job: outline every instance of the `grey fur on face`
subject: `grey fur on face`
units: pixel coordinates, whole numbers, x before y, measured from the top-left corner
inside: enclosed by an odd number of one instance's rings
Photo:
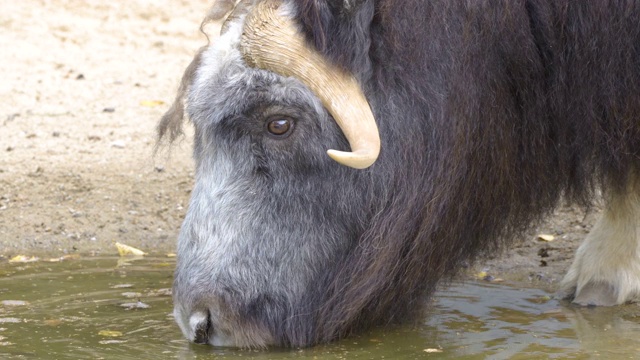
[[[207,333],[205,341],[217,345],[265,346],[282,340],[274,334],[289,322],[291,327],[310,314],[296,313],[310,305],[309,295],[325,275],[326,263],[336,261],[349,245],[348,226],[324,224],[330,222],[341,224],[350,219],[345,213],[349,203],[324,203],[320,198],[332,193],[341,194],[345,189],[334,189],[326,168],[341,168],[327,157],[325,151],[329,146],[346,147],[336,125],[315,96],[297,80],[246,67],[235,45],[238,28],[231,28],[216,44],[203,51],[188,92],[186,110],[195,128],[194,156],[196,163],[196,181],[190,205],[178,241],[178,261],[175,283],[176,319],[187,337],[194,341],[198,337],[193,322],[211,321],[213,330]],[[293,123],[291,134],[285,138],[274,137],[266,132],[268,121],[285,118]]]

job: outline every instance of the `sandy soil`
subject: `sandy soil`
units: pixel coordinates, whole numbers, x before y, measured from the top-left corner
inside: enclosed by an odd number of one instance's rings
[[[149,253],[162,254],[173,251],[177,233],[188,202],[193,172],[189,136],[168,154],[153,155],[155,124],[172,100],[181,74],[196,50],[207,42],[197,29],[210,3],[206,0],[124,1],[22,0],[2,2],[0,16],[0,206],[0,255],[6,259],[17,254],[52,255],[74,253],[107,255],[116,253],[113,243],[118,241],[138,247]],[[577,245],[589,230],[595,217],[567,207],[524,239],[509,252],[476,266],[496,277],[528,281],[552,287],[566,270]],[[556,241],[548,243],[536,241],[536,233],[556,234]]]
[[[9,256],[20,253],[114,253],[113,242],[118,241],[139,246],[147,251],[163,253],[173,250],[176,233],[185,210],[192,182],[192,165],[188,139],[174,149],[170,157],[165,154],[153,158],[155,124],[173,98],[182,72],[196,50],[207,41],[197,30],[210,1],[82,1],[78,0],[54,1],[22,0],[3,2],[0,14],[0,72],[0,199],[0,253]]]

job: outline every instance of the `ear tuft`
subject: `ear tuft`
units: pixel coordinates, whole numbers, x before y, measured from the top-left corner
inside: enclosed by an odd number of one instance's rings
[[[191,62],[186,69],[182,77],[176,96],[173,103],[167,112],[163,115],[156,128],[157,132],[156,146],[156,150],[163,140],[168,134],[168,143],[172,143],[176,139],[183,134],[182,128],[185,115],[185,100],[186,94],[198,68],[202,54],[207,47],[201,47],[198,51]]]

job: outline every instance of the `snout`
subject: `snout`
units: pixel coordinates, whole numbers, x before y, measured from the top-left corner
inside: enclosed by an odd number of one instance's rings
[[[211,311],[199,309],[192,311],[184,311],[180,305],[174,307],[174,316],[185,337],[190,341],[197,344],[207,344],[222,347],[255,347],[245,342],[239,343],[235,336],[230,336],[223,331],[224,326],[218,326],[214,325],[214,319],[212,318]]]
[[[239,320],[239,317],[233,314],[220,314],[220,309],[215,309],[200,307],[189,309],[177,303],[174,309],[174,316],[176,321],[186,338],[190,341],[197,344],[207,344],[220,347],[255,348],[265,348],[273,343],[273,338],[269,332],[263,327],[258,324],[251,322]]]
[[[218,331],[217,333],[209,310],[196,310],[192,312],[184,312],[179,305],[174,308],[174,316],[185,337],[190,341],[197,344],[206,344],[223,347],[241,347],[241,346],[229,338],[222,336]]]
[[[208,344],[210,338],[213,335],[214,331],[209,311],[196,311],[184,317],[177,306],[174,310],[174,315],[180,327],[187,339],[198,344]]]

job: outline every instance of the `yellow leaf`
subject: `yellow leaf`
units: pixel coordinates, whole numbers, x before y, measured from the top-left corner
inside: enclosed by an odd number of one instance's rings
[[[59,262],[67,260],[75,259],[79,259],[81,255],[77,254],[69,254],[58,258],[54,258],[46,259],[47,262]]]
[[[163,102],[165,101],[157,100],[144,100],[140,102],[140,105],[147,107],[154,107],[166,104]]]
[[[106,330],[102,330],[97,333],[101,336],[110,337],[119,337],[123,335],[123,333],[119,331]]]
[[[166,256],[170,258],[176,257],[176,254],[174,253],[168,253]]]
[[[130,255],[137,256],[142,256],[146,255],[146,253],[139,249],[117,242],[115,244],[118,250],[120,256],[126,256]]]
[[[538,236],[538,240],[543,241],[549,242],[554,240],[556,238],[552,235],[546,234],[539,234]]]
[[[39,260],[40,259],[34,256],[29,257],[24,255],[17,255],[9,260],[9,263],[26,263],[35,262]]]

